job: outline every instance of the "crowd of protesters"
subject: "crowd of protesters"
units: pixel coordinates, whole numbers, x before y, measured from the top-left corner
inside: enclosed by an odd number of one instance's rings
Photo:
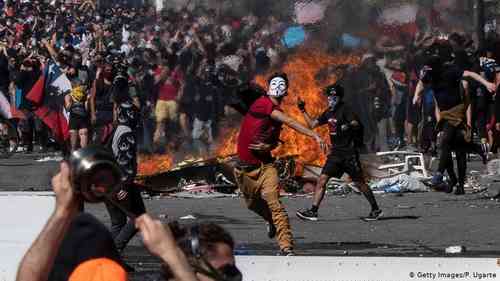
[[[202,9],[157,12],[153,7],[130,7],[119,5],[97,9],[93,2],[0,1],[4,13],[0,20],[0,94],[15,108],[8,119],[3,116],[0,129],[12,151],[34,152],[36,143],[42,152],[49,148],[51,132],[38,109],[27,97],[48,65],[55,64],[71,83],[71,90],[63,97],[45,97],[43,102],[55,107],[59,104],[69,115],[69,151],[93,143],[109,145],[124,174],[124,186],[132,186],[137,172],[136,152],[153,153],[177,149],[182,145],[202,156],[207,156],[222,126],[236,126],[234,116],[240,116],[234,109],[240,86],[253,80],[254,76],[278,68],[291,50],[284,47],[280,40],[287,24],[272,16],[261,18],[250,15],[240,19],[217,14],[214,10]],[[440,145],[440,165],[430,184],[437,186],[443,182],[443,174],[447,171],[451,189],[457,184],[456,194],[463,194],[467,153],[478,153],[486,163],[489,153],[495,151],[500,127],[500,100],[495,98],[500,82],[500,67],[497,63],[500,51],[500,41],[495,33],[488,34],[485,41],[478,45],[467,33],[454,32],[444,35],[420,25],[416,36],[380,36],[370,44],[351,51],[362,57],[360,66],[351,65],[339,68],[337,85],[342,85],[342,100],[358,109],[359,119],[355,126],[363,129],[362,147],[366,152],[383,151],[391,147],[435,153]],[[115,271],[114,276],[119,276],[123,270],[119,254],[130,238],[124,240],[122,245],[116,242],[117,233],[109,233],[93,218],[78,213],[78,198],[73,194],[67,164],[62,164],[60,173],[54,178],[53,185],[57,198],[55,212],[24,258],[19,271],[18,280],[57,280],[49,274],[65,274],[61,280],[78,273],[81,265],[84,273],[103,264]],[[220,274],[229,274],[236,280],[242,278],[234,264],[232,237],[216,225],[204,225],[183,229],[162,228],[160,223],[143,214],[133,222],[109,207],[115,232],[121,232],[127,223],[130,237],[140,230],[147,248],[169,266],[168,277],[183,280],[196,280],[195,272],[217,280]],[[80,224],[102,230],[102,240],[112,247],[91,264],[75,262],[66,269],[54,269],[50,266],[59,259],[63,259],[74,243],[81,243],[76,235],[70,235]],[[382,214],[371,194],[367,198],[374,210],[369,216],[376,219]],[[321,194],[312,207],[313,214],[301,216],[316,220]],[[132,188],[125,188],[117,194],[118,200],[131,197]],[[457,155],[458,179],[453,168],[452,151]],[[325,116],[314,126],[329,122]],[[85,257],[96,253],[78,253]]]
[[[33,87],[49,59],[56,61],[73,85],[73,89],[63,102],[69,115],[70,145],[72,150],[90,143],[105,143],[118,121],[115,78],[123,76],[129,81],[126,96],[120,99],[130,100],[137,114],[133,126],[137,131],[138,148],[139,152],[159,152],[179,147],[181,143],[189,150],[205,156],[224,123],[234,121],[232,108],[226,105],[234,103],[234,90],[241,84],[252,80],[258,74],[279,66],[290,51],[281,44],[282,35],[289,22],[273,16],[261,18],[250,15],[240,18],[216,14],[215,10],[200,8],[178,11],[166,10],[160,13],[147,6],[136,8],[118,5],[97,9],[92,1],[65,2],[53,1],[49,4],[42,1],[4,1],[3,6],[4,13],[0,20],[0,91],[17,109],[11,121],[2,123],[2,134],[8,136],[11,150],[32,152],[36,143],[43,152],[50,146],[50,131],[34,112],[36,107],[25,97]],[[432,152],[436,151],[435,114],[432,97],[427,93],[420,105],[413,105],[413,97],[420,73],[431,46],[440,40],[448,41],[461,68],[491,76],[498,53],[497,39],[494,34],[480,46],[471,40],[469,34],[454,33],[446,38],[420,23],[416,36],[378,36],[371,44],[352,51],[362,56],[361,66],[343,68],[342,82],[346,89],[346,102],[362,107],[361,114],[367,151],[387,150],[392,145],[406,145]],[[483,144],[484,151],[493,145],[493,133],[498,125],[490,122],[494,112],[490,106],[493,95],[487,95],[482,86],[472,81],[469,86],[473,105],[471,125]]]
[[[3,131],[8,131],[11,151],[33,151],[35,142],[43,152],[50,146],[50,131],[35,113],[36,107],[26,97],[42,73],[49,60],[54,61],[71,82],[73,90],[62,101],[69,116],[71,150],[92,143],[105,142],[117,120],[117,101],[115,83],[116,77],[127,76],[129,84],[126,99],[130,100],[137,112],[137,125],[139,150],[143,152],[155,152],[174,147],[187,140],[193,150],[205,155],[219,131],[220,125],[232,112],[226,105],[231,102],[229,93],[255,73],[263,71],[279,61],[280,51],[279,36],[274,36],[283,26],[273,17],[258,19],[251,15],[241,19],[216,15],[214,10],[199,9],[189,12],[185,10],[178,12],[166,11],[159,14],[151,7],[132,8],[118,5],[99,10],[89,1],[77,5],[56,2],[33,1],[20,3],[13,1],[4,3],[5,15],[0,19],[1,33],[1,92],[17,110],[10,122],[4,122]]]

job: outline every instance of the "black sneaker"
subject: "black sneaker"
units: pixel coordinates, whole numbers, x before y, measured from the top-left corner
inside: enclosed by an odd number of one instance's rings
[[[457,195],[463,195],[465,194],[464,187],[463,185],[458,185],[456,189],[454,194]]]
[[[361,218],[365,221],[375,221],[379,219],[379,218],[383,216],[383,214],[382,210],[378,209],[379,210],[374,210],[370,212],[370,213],[367,217]]]
[[[318,213],[310,209],[302,211],[297,211],[296,213],[297,217],[298,217],[303,220],[314,221],[318,221]]]
[[[272,223],[267,223],[267,232],[269,239],[272,239],[276,237],[277,231],[277,230],[274,224]]]
[[[282,249],[279,251],[278,256],[295,256],[295,254],[293,250],[294,249],[287,248],[286,249]]]

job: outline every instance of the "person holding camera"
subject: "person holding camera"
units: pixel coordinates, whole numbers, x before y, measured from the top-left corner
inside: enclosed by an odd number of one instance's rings
[[[145,246],[151,253],[160,258],[163,262],[162,273],[164,280],[232,281],[241,281],[243,276],[241,272],[236,265],[234,253],[234,240],[230,234],[222,227],[213,223],[205,223],[189,225],[185,227],[181,227],[178,223],[174,222],[164,227],[161,221],[153,219],[147,214],[145,214],[136,219],[136,225],[142,235]]]
[[[52,186],[56,197],[54,210],[43,228],[24,256],[19,265],[16,280],[21,281],[31,281],[88,280],[92,276],[100,276],[100,280],[109,281],[127,280],[127,274],[112,241],[111,235],[101,223],[90,214],[80,213],[79,208],[83,200],[88,200],[85,194],[79,192],[72,182],[72,168],[67,162],[62,162],[58,174],[52,178]],[[193,231],[183,240],[179,237],[189,232],[173,231],[168,227],[164,227],[160,221],[152,219],[149,215],[145,214],[135,219],[135,224],[142,234],[144,244],[151,253],[160,258],[168,272],[171,279],[182,281],[211,280],[228,280],[241,281],[241,274],[234,264],[233,248],[234,243],[231,237],[220,227],[211,225],[195,227],[200,232]],[[194,241],[194,243],[185,243],[181,245],[196,245],[191,252],[179,245],[181,241]]]

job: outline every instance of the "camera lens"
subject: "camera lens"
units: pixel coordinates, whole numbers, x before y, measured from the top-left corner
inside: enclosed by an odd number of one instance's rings
[[[112,154],[101,147],[95,146],[90,146],[73,152],[70,159],[70,163],[72,172],[72,180],[76,191],[80,193],[85,201],[93,203],[101,202],[107,197],[113,194],[119,186],[121,181],[121,171],[114,159]]]
[[[114,168],[112,163],[97,163],[88,173],[86,185],[88,187],[83,194],[86,200],[90,202],[99,202],[103,200],[107,197],[114,193],[117,187],[120,183],[120,174],[117,174]]]

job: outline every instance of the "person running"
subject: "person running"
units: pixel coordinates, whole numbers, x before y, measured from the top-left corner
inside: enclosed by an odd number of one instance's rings
[[[437,189],[444,184],[443,174],[446,170],[450,178],[449,187],[444,191],[452,192],[456,184],[455,195],[465,195],[464,187],[467,167],[467,153],[473,146],[471,138],[472,119],[470,105],[470,97],[468,91],[468,84],[464,79],[469,78],[479,82],[488,92],[495,92],[496,85],[487,81],[477,73],[465,70],[454,60],[453,50],[449,42],[441,42],[436,44],[429,50],[430,54],[420,74],[420,79],[416,88],[413,103],[420,104],[424,90],[428,88],[432,89],[436,105],[436,114],[440,136],[440,145],[441,149],[438,169],[429,184]],[[458,181],[455,175],[453,165],[452,151],[455,152],[458,171]]]
[[[371,211],[368,216],[362,219],[369,221],[376,220],[382,216],[382,211],[379,207],[373,193],[365,181],[361,164],[359,158],[359,153],[358,148],[362,142],[363,128],[361,123],[351,108],[347,104],[343,102],[344,90],[340,84],[333,84],[325,88],[324,93],[328,99],[328,109],[314,121],[306,111],[304,102],[300,100],[298,105],[304,116],[304,117],[310,128],[314,128],[328,124],[332,146],[332,148],[317,183],[313,199],[313,203],[310,209],[296,211],[296,214],[300,219],[312,221],[318,221],[318,210],[326,192],[326,184],[331,177],[340,178],[345,172],[349,175],[371,205]]]
[[[327,147],[318,134],[300,124],[295,120],[285,114],[280,107],[283,99],[287,94],[289,82],[285,73],[272,75],[268,81],[268,89],[267,94],[255,100],[244,117],[240,130],[237,147],[239,162],[234,171],[237,184],[244,196],[248,208],[262,217],[268,224],[268,234],[269,238],[277,237],[280,249],[280,255],[293,255],[293,238],[287,213],[279,198],[280,194],[279,187],[279,177],[276,169],[273,165],[274,160],[270,151],[277,147],[282,126],[284,124],[301,133],[315,139],[323,150]]]

